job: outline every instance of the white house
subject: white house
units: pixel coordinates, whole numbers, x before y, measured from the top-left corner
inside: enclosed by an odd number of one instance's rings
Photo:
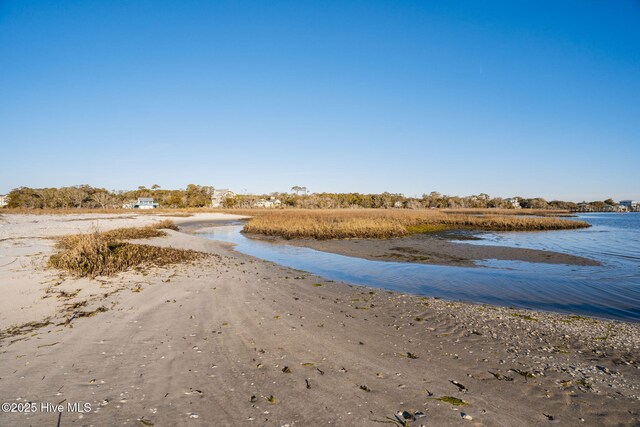
[[[511,206],[515,209],[520,209],[521,207],[520,203],[518,198],[509,198],[505,200],[506,202],[511,204]]]
[[[253,206],[256,207],[271,208],[280,207],[282,204],[280,200],[275,198],[276,197],[272,197],[271,196],[269,200],[265,199],[260,199],[259,201],[255,202]]]
[[[135,209],[151,209],[158,208],[159,204],[154,201],[154,198],[146,197],[140,197],[133,205],[134,210]]]
[[[211,194],[211,208],[218,208],[223,206],[225,200],[230,198],[234,198],[236,195],[234,192],[228,189],[220,189],[218,190],[214,189]]]
[[[4,207],[7,206],[8,202],[8,196],[6,195],[0,195],[0,207]]]

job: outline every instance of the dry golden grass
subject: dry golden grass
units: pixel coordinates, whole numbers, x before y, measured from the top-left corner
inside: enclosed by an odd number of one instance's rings
[[[132,227],[115,229],[99,233],[103,239],[113,242],[123,240],[141,239],[166,236],[166,233],[161,229],[168,229],[177,230],[178,228],[176,224],[169,220],[164,220],[145,227]],[[63,249],[71,248],[77,245],[79,240],[84,238],[85,234],[77,234],[64,236],[58,239],[57,247]]]
[[[539,218],[499,215],[471,215],[430,210],[391,210],[355,209],[353,210],[278,210],[264,211],[250,220],[244,227],[243,232],[283,237],[287,239],[298,238],[331,239],[360,238],[389,238],[406,236],[412,234],[443,230],[460,229],[496,231],[534,231],[585,228],[590,226],[587,223],[556,218]]]
[[[102,232],[96,231],[92,233],[66,236],[58,240],[57,247],[60,251],[49,258],[49,266],[55,268],[67,271],[79,277],[85,277],[108,276],[137,267],[160,266],[193,261],[206,255],[195,251],[160,247],[122,242],[122,240],[155,237],[167,234],[157,227],[168,228],[176,227],[169,221],[162,222],[148,227],[138,228],[125,228]]]
[[[451,209],[450,208],[438,210],[441,212],[455,214],[480,215],[491,215],[524,216],[556,217],[576,217],[569,210],[551,209],[498,209],[494,208],[478,209],[471,208]]]

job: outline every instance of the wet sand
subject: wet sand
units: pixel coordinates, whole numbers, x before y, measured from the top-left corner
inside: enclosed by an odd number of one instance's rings
[[[450,266],[459,266],[472,267],[477,266],[474,261],[491,259],[540,263],[577,265],[584,266],[597,266],[601,263],[591,259],[557,252],[531,249],[496,246],[465,244],[451,241],[451,236],[445,236],[437,234],[418,235],[404,238],[388,239],[354,239],[332,240],[298,239],[286,240],[282,238],[245,233],[245,237],[277,243],[311,248],[316,250],[372,260],[420,263]]]
[[[0,317],[0,402],[90,403],[90,413],[62,412],[61,425],[256,425],[293,426],[342,425],[366,426],[404,422],[404,411],[410,425],[564,426],[640,424],[640,325],[628,323],[446,301],[338,283],[279,266],[235,252],[230,245],[170,230],[168,236],[144,241],[149,244],[194,249],[210,253],[209,257],[193,264],[121,274],[111,278],[75,279],[44,267],[53,247],[52,235],[90,229],[96,218],[69,217],[73,222],[57,219],[6,216],[0,218],[0,290],[3,296]],[[0,413],[0,425],[56,425],[58,414],[39,411],[26,414]],[[144,224],[155,218],[101,220],[101,229]]]

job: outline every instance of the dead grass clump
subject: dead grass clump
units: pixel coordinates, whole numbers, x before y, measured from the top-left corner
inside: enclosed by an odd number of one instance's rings
[[[99,233],[102,238],[114,242],[124,240],[142,239],[166,236],[166,232],[162,231],[164,229],[178,230],[177,225],[169,220],[164,220],[145,227],[131,227],[115,229]],[[68,249],[76,247],[82,244],[81,240],[85,239],[86,234],[77,234],[73,235],[64,236],[58,239],[57,247],[61,249]]]
[[[128,243],[119,240],[126,238],[140,238],[138,232],[124,231],[133,229],[121,229],[103,233],[97,232],[63,237],[58,244],[59,252],[51,256],[49,260],[49,266],[66,271],[80,277],[108,276],[137,267],[150,266],[162,266],[192,261],[201,258],[204,254],[196,251]],[[160,231],[155,229],[145,228],[142,234],[147,235],[149,230]]]
[[[590,225],[584,222],[551,217],[525,217],[510,215],[472,215],[431,210],[414,211],[361,209],[352,210],[286,210],[270,211],[254,217],[244,226],[243,232],[283,237],[287,239],[299,238],[328,239],[371,238],[390,238],[407,236],[411,234],[459,229],[494,231],[536,231],[584,228]]]
[[[175,231],[179,230],[178,226],[172,221],[167,219],[168,220],[163,220],[151,225],[149,227],[157,229],[170,229]],[[188,215],[182,215],[185,216],[190,216]]]

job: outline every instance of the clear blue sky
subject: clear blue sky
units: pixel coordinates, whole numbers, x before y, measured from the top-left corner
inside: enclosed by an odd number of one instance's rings
[[[115,1],[62,1],[0,0],[0,194],[18,186],[44,187],[88,184],[117,190],[158,183],[165,188],[182,188],[190,183],[257,192],[285,191],[294,185],[307,186],[310,191],[400,192],[410,196],[432,191],[453,194],[523,195],[571,200],[640,197],[640,1],[427,1]]]

